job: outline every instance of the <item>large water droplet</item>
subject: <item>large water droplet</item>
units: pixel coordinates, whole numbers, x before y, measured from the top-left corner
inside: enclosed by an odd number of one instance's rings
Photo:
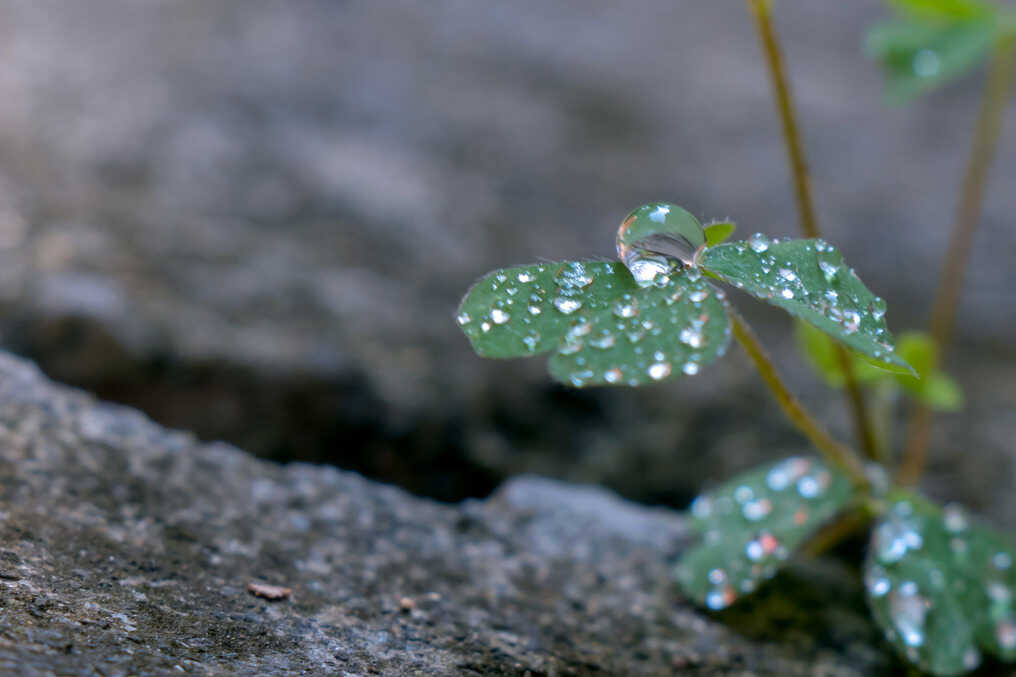
[[[679,206],[667,203],[650,203],[635,210],[625,218],[618,230],[616,240],[618,256],[630,269],[629,257],[635,249],[647,254],[656,254],[675,258],[687,264],[693,260],[695,252],[705,244],[704,229],[694,216]]]
[[[583,302],[576,299],[564,297],[556,297],[553,302],[555,308],[562,313],[568,315],[573,313],[582,308]]]
[[[631,254],[624,258],[622,260],[631,273],[636,283],[641,287],[648,287],[654,284],[658,277],[665,277],[670,271],[672,266],[669,260],[662,255],[648,254],[638,250],[633,250]]]

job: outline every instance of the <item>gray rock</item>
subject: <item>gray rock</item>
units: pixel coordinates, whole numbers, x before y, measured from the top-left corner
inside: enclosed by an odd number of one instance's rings
[[[98,402],[85,393],[52,384],[26,362],[0,353],[0,672],[12,675],[234,674],[239,675],[862,675],[891,674],[894,664],[866,616],[854,574],[832,561],[811,562],[777,578],[753,604],[715,619],[687,605],[671,585],[669,568],[690,537],[681,514],[636,506],[605,490],[528,477],[513,480],[488,500],[445,506],[329,467],[265,463],[224,444],[199,444],[191,435],[163,429],[132,410]],[[292,596],[275,602],[256,597],[246,590],[251,581],[288,587]]]
[[[495,266],[551,258],[612,255],[613,231],[628,210],[648,200],[672,199],[705,218],[733,216],[742,232],[796,233],[785,158],[756,39],[743,3],[651,0],[634,9],[622,4],[523,0],[502,9],[454,0],[413,3],[254,0],[94,1],[0,0],[5,50],[0,67],[0,345],[36,359],[50,375],[144,410],[165,424],[194,431],[203,439],[226,439],[263,456],[335,463],[443,499],[486,495],[505,477],[528,471],[607,485],[640,500],[681,505],[702,485],[801,441],[778,416],[742,359],[733,357],[697,379],[640,392],[573,393],[550,385],[541,359],[495,364],[475,358],[451,319],[458,299],[472,281]],[[864,279],[889,301],[891,326],[900,329],[922,322],[945,242],[980,86],[976,76],[904,109],[885,106],[879,74],[858,50],[864,29],[882,14],[877,1],[776,8],[809,148],[819,212],[830,240],[839,243]],[[1016,169],[1016,152],[1000,152],[961,312],[959,364],[977,365],[987,344],[1001,373],[1011,373],[1016,324],[1008,294],[1016,232],[1009,225],[1016,194],[1003,188]],[[988,370],[989,380],[969,378],[972,405],[936,446],[941,454],[974,435],[984,440],[970,466],[992,467],[986,478],[971,470],[963,486],[1012,482],[1012,417],[989,415],[1011,384]],[[815,387],[789,352],[782,314],[757,312],[766,336],[813,407],[845,434],[848,420],[833,413],[840,401]],[[1009,124],[1004,148],[1016,143],[1016,124]]]

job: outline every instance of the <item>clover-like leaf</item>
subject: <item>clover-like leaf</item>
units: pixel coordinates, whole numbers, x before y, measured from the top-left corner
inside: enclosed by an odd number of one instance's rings
[[[715,222],[708,224],[704,227],[705,242],[708,247],[712,247],[725,241],[732,235],[736,227],[734,223],[724,221],[722,222]]]
[[[935,675],[956,675],[972,670],[980,664],[982,650],[1005,660],[1016,660],[1016,571],[1012,568],[1016,554],[1010,541],[994,531],[974,523],[959,506],[949,505],[943,510],[920,497],[897,495],[874,531],[865,569],[865,590],[872,613],[894,647],[909,660]]]
[[[691,375],[724,354],[729,344],[730,328],[723,292],[709,285],[698,270],[682,268],[676,260],[666,258],[667,266],[642,287],[622,263],[586,261],[537,264],[494,271],[475,284],[461,304],[457,321],[480,356],[499,358],[518,357],[555,350],[549,369],[556,380],[578,387],[589,385],[638,385],[659,381],[676,374]]]
[[[881,64],[886,75],[889,96],[898,101],[904,101],[920,93],[942,85],[964,74],[985,58],[999,34],[998,23],[993,13],[959,21],[924,21],[908,18],[892,20],[875,26],[867,34],[865,52]]]
[[[905,361],[895,354],[893,340],[885,321],[886,305],[884,300],[874,295],[844,262],[841,253],[833,246],[821,240],[773,240],[756,233],[748,241],[728,243],[709,248],[698,258],[700,267],[752,295],[784,310],[819,329],[882,367],[896,371],[911,370]]]
[[[818,460],[793,457],[748,472],[697,498],[691,505],[692,526],[703,536],[703,542],[685,553],[677,567],[677,578],[686,594],[696,602],[714,610],[726,608],[740,597],[755,590],[760,583],[773,576],[794,551],[820,528],[848,506],[855,494],[850,482],[845,476]]]

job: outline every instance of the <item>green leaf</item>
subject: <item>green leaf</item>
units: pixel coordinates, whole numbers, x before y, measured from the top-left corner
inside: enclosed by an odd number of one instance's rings
[[[708,224],[704,228],[704,232],[706,245],[710,247],[714,246],[723,242],[732,235],[736,227],[733,222],[716,222]]]
[[[904,101],[920,93],[942,85],[962,75],[978,64],[989,52],[998,34],[998,22],[990,17],[986,19],[947,23],[929,23],[905,19],[895,20],[877,25],[868,32],[865,50],[869,56],[880,62],[887,77],[889,96],[895,100]]]
[[[949,376],[941,372],[937,372],[925,380],[921,380],[925,383],[920,392],[916,394],[916,398],[932,409],[949,412],[957,411],[963,408],[965,398],[962,389],[956,381]]]
[[[840,388],[844,386],[846,380],[840,360],[836,354],[836,344],[828,335],[809,324],[800,320],[795,323],[795,338],[799,348],[806,356],[811,365],[830,387]],[[848,351],[855,379],[860,383],[868,383],[885,378],[891,378],[892,374],[862,358],[853,352]]]
[[[822,462],[814,459],[792,457],[748,472],[712,491],[698,497],[690,506],[692,525],[703,536],[702,543],[685,553],[677,567],[677,578],[686,594],[697,603],[715,610],[725,608],[775,574],[793,552],[822,526],[844,509],[854,497],[854,491],[848,479]]]
[[[724,354],[729,344],[730,328],[723,292],[710,286],[697,269],[684,269],[668,258],[668,268],[644,286],[637,284],[630,271],[620,263],[585,261],[537,264],[494,271],[475,284],[461,304],[457,320],[478,355],[503,359],[553,351],[549,370],[556,380],[578,387],[589,385],[638,385],[659,381],[676,374],[691,375]]]
[[[939,675],[961,674],[979,666],[983,650],[1005,660],[1016,660],[1016,573],[1012,567],[1016,554],[1009,539],[972,521],[960,507],[951,504],[943,510],[918,496],[897,496],[874,531],[865,569],[865,589],[873,615],[896,650],[926,671]]]
[[[908,394],[931,408],[942,411],[956,411],[962,407],[964,399],[961,387],[949,376],[939,369],[939,351],[931,336],[923,332],[908,332],[901,335],[897,345],[897,354],[913,366],[919,378],[909,375],[900,375],[896,377],[899,384]]]
[[[890,0],[890,4],[898,11],[919,18],[930,20],[946,20],[953,21],[960,20],[983,19],[994,16],[998,10],[994,5],[976,0]]]
[[[872,294],[844,262],[839,251],[822,240],[770,240],[762,234],[755,234],[747,241],[724,244],[707,249],[699,258],[700,267],[754,296],[784,310],[819,329],[853,350],[883,365],[909,369],[909,365],[894,352],[893,340],[884,320],[886,308],[884,300]]]

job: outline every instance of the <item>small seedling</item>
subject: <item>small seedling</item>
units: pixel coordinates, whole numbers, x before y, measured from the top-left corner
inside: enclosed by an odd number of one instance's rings
[[[726,242],[735,228],[729,221],[702,225],[691,213],[674,204],[652,203],[634,210],[621,224],[616,234],[617,262],[585,260],[533,264],[495,270],[476,283],[463,299],[456,320],[480,356],[506,359],[550,352],[550,376],[568,386],[639,386],[695,375],[725,354],[732,337],[742,345],[790,421],[807,437],[824,458],[791,457],[748,472],[698,497],[690,506],[691,522],[702,542],[683,553],[675,577],[687,596],[710,610],[723,610],[774,576],[795,552],[818,553],[863,526],[872,529],[863,580],[872,615],[896,651],[920,668],[939,675],[961,674],[979,666],[985,653],[1004,661],[1016,661],[1016,550],[1008,538],[979,523],[956,504],[939,507],[912,488],[922,467],[930,409],[951,411],[962,405],[962,391],[941,369],[965,255],[946,270],[930,333],[909,332],[895,342],[886,324],[886,303],[863,284],[837,248],[818,236],[799,135],[766,0],[747,0],[757,19],[787,143],[805,239],[776,239],[757,232],[744,241]],[[872,31],[868,49],[886,65],[892,95],[903,98],[936,86],[965,71],[994,49],[996,56],[968,174],[951,251],[968,250],[991,148],[1000,130],[999,114],[1016,61],[1013,48],[1016,20],[993,5],[969,0],[896,0],[902,19]],[[798,344],[828,385],[849,389],[863,455],[832,438],[790,391],[754,335],[717,283],[724,283],[796,317]],[[901,392],[915,400],[915,425],[898,469],[889,453],[888,408]],[[871,417],[862,385],[875,394],[876,415]]]

